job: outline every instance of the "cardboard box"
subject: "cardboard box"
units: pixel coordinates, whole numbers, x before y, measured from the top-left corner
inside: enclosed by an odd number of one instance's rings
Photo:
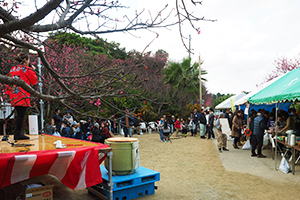
[[[34,188],[29,188],[25,190],[25,200],[53,200],[53,186],[55,185],[45,185],[47,186],[43,186]]]

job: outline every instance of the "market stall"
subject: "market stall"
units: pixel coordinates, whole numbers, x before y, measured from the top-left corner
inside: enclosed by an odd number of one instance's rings
[[[262,84],[252,91],[250,92],[246,95],[239,99],[240,100],[235,101],[234,105],[236,106],[236,109],[240,109],[245,110],[247,106],[248,103],[249,105],[248,99],[256,94],[262,90],[278,80],[286,74],[284,74],[267,82]],[[275,106],[276,106],[274,102],[274,104],[256,104],[250,103],[248,111],[249,110],[253,109],[257,111],[260,109],[263,109],[269,111],[270,113]],[[279,103],[277,108],[287,111],[290,106],[291,103],[289,102],[283,102],[285,103]]]
[[[234,102],[244,97],[245,96],[247,95],[243,92],[242,92],[240,93],[239,93],[227,99],[221,103],[216,106],[215,109],[219,109],[217,110],[223,109],[227,109],[232,108],[232,105],[234,105]]]
[[[300,68],[289,72],[271,84],[267,87],[262,90],[251,97],[247,100],[251,103],[256,104],[276,104],[276,109],[275,120],[277,123],[277,119],[278,105],[279,103],[288,102],[297,102],[300,96]],[[278,145],[277,140],[278,132],[277,128],[277,124],[276,122],[275,135],[275,169],[277,169],[277,147]]]

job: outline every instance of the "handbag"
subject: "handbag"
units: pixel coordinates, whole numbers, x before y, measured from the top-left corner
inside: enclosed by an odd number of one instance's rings
[[[234,126],[234,131],[239,132],[241,130],[239,129]]]

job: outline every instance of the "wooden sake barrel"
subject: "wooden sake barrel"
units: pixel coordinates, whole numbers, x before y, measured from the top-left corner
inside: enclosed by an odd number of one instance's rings
[[[138,168],[140,163],[139,150],[139,142],[137,138],[117,137],[113,137],[115,138],[110,138],[105,141],[105,143],[109,145],[112,149],[113,154],[112,157],[112,169],[113,175],[125,175],[134,173],[137,168]],[[108,171],[108,159],[106,159],[105,162],[105,166]]]

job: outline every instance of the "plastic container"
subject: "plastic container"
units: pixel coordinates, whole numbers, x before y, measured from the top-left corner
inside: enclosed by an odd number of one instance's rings
[[[39,131],[38,124],[38,116],[36,115],[30,115],[28,116],[29,128],[29,134],[32,135],[38,135],[38,129]]]
[[[290,144],[291,146],[295,146],[296,142],[296,136],[293,134],[291,134],[290,139]]]
[[[134,173],[139,166],[140,165],[139,146],[139,142],[137,138],[131,138],[118,137],[114,138],[110,138],[105,141],[105,143],[109,145],[112,149],[113,154],[112,159],[112,169],[113,175],[126,175]],[[108,161],[106,158],[105,162],[105,166],[108,171]]]

